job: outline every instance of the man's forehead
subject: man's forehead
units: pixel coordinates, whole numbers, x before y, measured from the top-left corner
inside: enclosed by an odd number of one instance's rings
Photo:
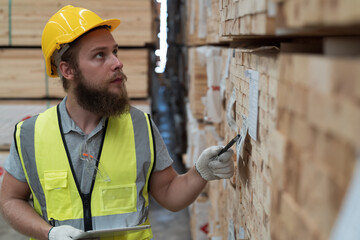
[[[110,50],[117,48],[118,48],[118,44],[112,44],[114,45],[109,45],[103,46],[105,45],[101,45],[95,46],[97,45],[90,46],[89,51],[92,52],[103,50],[107,50],[112,49]]]
[[[97,29],[87,34],[81,39],[80,40],[80,45],[85,48],[86,48],[87,51],[91,51],[94,49],[103,48],[101,49],[111,48],[115,48],[118,46],[115,41],[111,33],[106,29]]]

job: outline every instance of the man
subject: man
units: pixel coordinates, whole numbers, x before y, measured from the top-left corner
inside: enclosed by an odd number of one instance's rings
[[[222,147],[210,147],[203,152],[196,163],[186,174],[178,175],[171,166],[172,161],[156,127],[148,116],[136,108],[129,106],[125,85],[126,77],[122,70],[123,65],[117,56],[118,46],[110,33],[120,24],[118,19],[104,20],[89,10],[68,5],[54,15],[45,26],[42,38],[42,48],[46,63],[47,74],[51,77],[60,76],[67,95],[59,105],[20,123],[15,128],[14,139],[6,165],[6,171],[3,181],[0,198],[1,211],[7,221],[18,231],[35,239],[45,239],[56,240],[72,239],[83,231],[143,225],[149,224],[148,216],[149,192],[164,207],[175,212],[186,207],[196,199],[208,180],[230,178],[233,174],[232,149],[216,157]],[[151,228],[139,232],[128,234],[125,239],[152,239]],[[27,203],[31,192],[33,197],[33,207]]]

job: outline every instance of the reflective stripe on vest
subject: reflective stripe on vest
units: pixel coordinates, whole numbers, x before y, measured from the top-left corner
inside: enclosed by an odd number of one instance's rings
[[[149,198],[148,193],[148,183],[154,162],[153,139],[150,120],[147,115],[132,107],[130,113],[119,117],[110,117],[107,124],[105,136],[100,150],[99,157],[102,167],[112,180],[108,182],[97,176],[93,183],[89,211],[92,229],[102,229],[149,224],[148,213]],[[17,147],[27,180],[33,194],[35,210],[47,221],[53,220],[56,225],[69,224],[80,229],[84,229],[84,213],[86,216],[86,202],[79,190],[79,185],[73,175],[74,171],[70,162],[68,151],[61,132],[61,120],[58,113],[58,107],[54,107],[37,116],[18,124],[15,135]],[[149,229],[124,238],[119,237],[113,239],[147,239],[152,237],[151,229]]]

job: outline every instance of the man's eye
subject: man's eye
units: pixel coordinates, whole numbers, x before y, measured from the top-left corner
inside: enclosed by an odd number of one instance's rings
[[[116,57],[118,53],[118,49],[114,49],[113,53]]]
[[[101,53],[98,53],[94,56],[97,58],[103,58],[104,57],[104,53],[100,52]]]

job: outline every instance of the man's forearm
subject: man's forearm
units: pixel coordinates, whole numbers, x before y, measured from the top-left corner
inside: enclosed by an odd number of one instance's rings
[[[169,191],[168,196],[172,197],[172,201],[175,212],[176,211],[180,210],[186,207],[196,200],[198,196],[204,188],[207,182],[207,181],[200,177],[194,166],[188,172],[182,175],[177,176],[173,181],[168,191]]]
[[[25,235],[41,240],[43,239],[46,240],[48,239],[48,231],[50,230],[51,226],[42,219],[26,201],[19,199],[14,199],[1,203],[2,213],[7,222],[16,230]]]
[[[207,183],[198,173],[194,166],[186,173],[181,175],[177,175],[173,168],[169,168],[161,172],[156,172],[152,177],[151,188],[151,192],[155,199],[164,207],[172,211],[178,211],[186,207],[194,201]]]
[[[30,188],[26,182],[22,182],[18,180],[11,175],[9,173],[5,172],[1,189],[0,196],[0,209],[6,221],[16,230],[23,234],[40,240],[45,239],[43,240],[49,239],[47,235],[49,230],[50,230],[51,226],[39,216],[28,202],[28,200],[30,193]]]

